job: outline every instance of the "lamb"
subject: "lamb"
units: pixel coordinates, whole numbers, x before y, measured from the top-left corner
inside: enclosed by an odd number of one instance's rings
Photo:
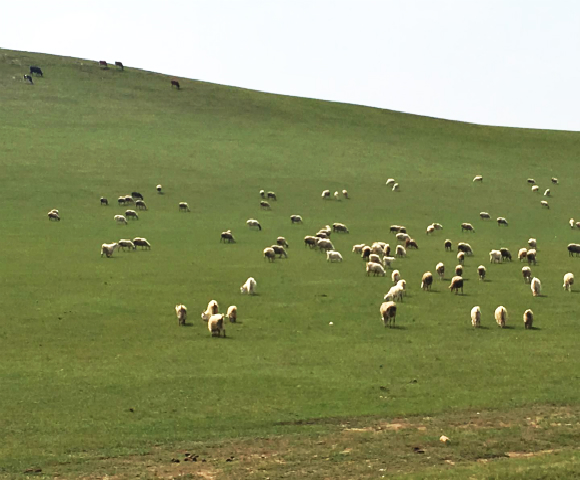
[[[283,255],[285,258],[289,258],[288,257],[287,253],[284,247],[276,244],[275,245],[271,245],[271,247],[274,251],[277,256],[278,254],[281,259]]]
[[[226,332],[224,326],[224,314],[217,314],[211,316],[208,321],[208,329],[211,333],[212,337],[217,335],[219,337],[221,336],[221,332],[223,332],[223,337],[226,338]]]
[[[385,276],[385,271],[383,267],[380,263],[379,263],[370,262],[366,264],[366,268],[367,276],[369,276],[371,272],[372,274],[373,272],[373,276]]]
[[[135,210],[126,210],[125,213],[125,217],[134,219],[139,220],[139,217]]]
[[[140,210],[147,210],[147,208],[146,203],[142,200],[136,200],[135,203],[136,208]]]
[[[452,279],[450,286],[448,287],[452,293],[454,290],[457,296],[458,293],[460,288],[463,296],[463,278],[460,276],[454,276]]]
[[[551,192],[550,193],[550,189],[546,189],[544,193],[544,196],[550,196]]]
[[[297,223],[302,224],[303,222],[302,217],[299,215],[292,215],[290,216],[291,222],[291,224],[293,224]]]
[[[341,200],[340,199],[339,196],[339,192],[337,191],[335,191],[333,197],[334,195],[334,199],[337,201]]]
[[[468,223],[462,223],[461,226],[461,231],[471,231],[473,234],[474,232],[474,228],[472,224]]]
[[[531,281],[531,268],[526,266],[522,268],[522,275],[525,283],[530,283]]]
[[[127,225],[128,223],[125,217],[126,216],[120,215],[116,215],[115,214],[114,219],[118,224],[123,224]]]
[[[184,305],[180,304],[175,307],[175,309],[179,324],[179,326],[184,326],[186,322],[187,316],[187,309]]]
[[[128,239],[120,239],[118,243],[119,248],[123,248],[123,252],[125,248],[129,248],[131,250],[135,250],[136,248],[135,244],[130,240]]]
[[[536,250],[534,249],[528,249],[526,257],[527,257],[528,264],[534,263],[532,264],[536,265]]]
[[[396,256],[401,257],[406,257],[406,249],[401,245],[397,245],[396,250]]]
[[[534,192],[534,193],[539,191],[539,186],[535,185],[534,184],[531,188],[531,191]]]
[[[266,195],[268,200],[272,200],[277,201],[277,197],[275,192],[271,191],[268,191]]]
[[[471,309],[471,322],[473,327],[476,328],[480,327],[481,313],[480,306],[476,306]]]
[[[227,230],[227,231],[221,233],[220,242],[227,243],[236,243],[233,235],[231,232],[231,230]]]
[[[190,210],[187,202],[179,202],[179,212],[190,212]]]
[[[347,200],[349,199],[349,195],[347,191],[348,190],[342,190],[342,193],[345,199]]]
[[[495,311],[494,314],[495,319],[497,323],[500,328],[504,328],[507,320],[507,310],[502,306],[498,306]]]
[[[137,237],[133,239],[133,243],[136,247],[141,245],[142,249],[151,249],[151,245],[149,243],[146,238],[142,237]]]
[[[384,267],[391,267],[391,263],[392,263],[397,259],[394,257],[386,256],[384,257],[383,258],[383,263]]]
[[[533,319],[534,315],[532,310],[531,309],[527,309],[523,314],[523,318],[525,329],[532,329],[533,327]]]
[[[356,244],[358,245],[354,245],[352,249],[352,253],[362,254],[362,250],[365,246],[365,244]]]
[[[343,259],[340,253],[336,251],[332,250],[329,250],[325,253],[327,253],[327,262],[333,263],[336,262],[342,262]]]
[[[498,226],[499,226],[503,225],[508,226],[508,223],[505,217],[497,217],[496,221],[497,221]]]
[[[118,244],[117,243],[114,243],[110,244],[102,244],[101,249],[101,258],[104,254],[108,258],[109,258],[113,255],[114,251],[118,246]]]
[[[433,225],[429,225],[426,230],[426,234],[428,235],[434,233],[435,229]]]
[[[390,329],[395,326],[396,312],[397,308],[396,303],[391,301],[381,303],[380,311],[381,319],[383,322],[386,329],[387,325]]]
[[[577,257],[580,253],[580,244],[570,243],[572,244],[568,244],[567,248],[569,253],[569,256],[573,256],[575,254]]]
[[[473,180],[473,182],[483,182],[483,178],[482,175],[476,175]]]
[[[277,245],[283,246],[284,247],[289,248],[289,245],[286,240],[285,237],[281,236],[279,236],[276,241]]]
[[[265,259],[266,259],[271,263],[273,263],[275,260],[275,254],[276,256],[274,249],[270,247],[266,247],[263,251],[264,260]]]
[[[400,280],[400,274],[399,270],[394,269],[391,275],[391,276],[393,283],[397,284],[396,283]]]
[[[160,184],[159,183],[156,187],[156,189],[159,195],[160,194],[162,193],[162,185]]]
[[[330,190],[324,190],[321,195],[321,196],[323,200],[331,198],[330,197]]]
[[[540,296],[541,292],[541,282],[537,277],[533,277],[535,278],[532,278],[530,286],[534,297]]]
[[[426,290],[431,290],[432,285],[433,281],[433,277],[432,272],[428,271],[423,274],[422,278],[421,289]]]
[[[101,196],[100,201],[101,206],[108,206],[108,201],[105,197]]]
[[[203,321],[208,321],[211,316],[217,314],[219,310],[219,306],[217,301],[215,300],[211,300],[208,304],[208,305],[205,311],[201,313],[201,317]]]
[[[257,283],[253,277],[249,277],[240,289],[241,294],[246,294],[255,295],[255,291],[257,284]]]
[[[480,214],[479,215],[481,220],[490,219],[490,214],[486,212],[480,212]]]
[[[529,238],[528,243],[529,247],[534,248],[534,250],[537,246],[537,240],[534,238]]]
[[[527,258],[527,248],[520,248],[518,252],[518,259],[519,259],[521,263],[521,261]]]
[[[400,190],[399,185],[398,183],[394,183],[392,189],[393,192],[399,192]]]
[[[543,201],[540,202],[542,207],[546,207],[548,209],[550,208],[548,202],[543,200]]]
[[[499,249],[502,257],[502,262],[505,260],[509,260],[510,262],[512,261],[512,257],[510,251],[509,253],[509,249],[503,247]]]
[[[571,273],[567,273],[564,277],[564,281],[563,288],[568,291],[570,291],[572,290],[572,286],[574,283],[574,275]]]
[[[452,251],[452,241],[450,239],[446,239],[444,243],[445,251]]]
[[[443,263],[441,262],[439,262],[436,266],[436,271],[438,275],[440,280],[443,280],[444,278],[445,271],[445,267]]]
[[[456,265],[455,270],[455,276],[461,277],[463,273],[463,266],[461,265]]]
[[[340,233],[349,233],[349,231],[345,224],[339,223],[334,223],[332,227],[332,231],[335,232]]]
[[[250,227],[248,228],[257,227],[260,232],[262,229],[260,222],[254,219],[248,219],[246,223]]]
[[[387,187],[388,186],[391,185],[395,183],[395,180],[393,178],[389,178],[386,182]]]
[[[480,265],[477,270],[478,270],[478,279],[484,281],[485,279],[486,274],[486,270],[485,266],[481,265]]]
[[[468,256],[473,255],[473,251],[471,246],[470,245],[466,243],[460,242],[457,246],[458,251],[463,252]]]
[[[58,210],[54,210],[54,209],[50,211],[49,211],[47,215],[48,215],[49,221],[60,221],[60,218]]]
[[[237,320],[237,307],[232,305],[233,306],[229,306],[227,310],[227,314],[226,314],[230,322],[231,323],[235,323]]]
[[[378,254],[371,253],[368,257],[368,262],[377,263],[382,263],[381,258]]]
[[[317,238],[313,236],[305,236],[304,238],[304,242],[305,246],[310,246],[308,247],[313,248],[315,247],[317,242]]]
[[[498,250],[492,249],[494,250],[491,250],[489,255],[490,261],[490,263],[501,263],[502,255],[501,257],[501,252]]]
[[[271,208],[270,204],[266,201],[261,201],[260,204],[260,208],[267,210],[271,210]]]
[[[465,257],[465,253],[463,252],[459,252],[457,255],[457,259],[459,264],[462,265],[464,264]]]

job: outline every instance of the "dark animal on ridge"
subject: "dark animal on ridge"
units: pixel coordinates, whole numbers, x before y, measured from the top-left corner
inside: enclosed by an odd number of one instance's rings
[[[124,70],[124,66],[122,62],[115,61],[115,66],[120,67],[123,72]]]
[[[178,88],[176,89],[180,89],[180,85],[178,81],[176,80],[171,80],[171,87],[175,86],[176,87]]]
[[[30,75],[35,74],[38,76],[38,75],[43,76],[43,73],[40,67],[36,66],[30,66]]]

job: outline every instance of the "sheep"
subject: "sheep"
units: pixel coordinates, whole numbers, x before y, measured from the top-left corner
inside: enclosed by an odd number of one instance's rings
[[[462,265],[464,264],[465,258],[465,253],[463,252],[459,252],[457,255],[457,259],[459,264]]]
[[[530,286],[532,293],[534,297],[540,296],[541,292],[541,282],[537,277],[533,277],[531,281]]]
[[[285,237],[281,236],[279,236],[276,241],[277,245],[282,246],[286,248],[289,248],[289,245],[286,240]]]
[[[528,178],[527,181],[527,183],[531,184],[535,184],[536,183],[534,179],[530,178]]]
[[[481,265],[479,265],[477,270],[478,272],[478,279],[484,281],[485,279],[486,274],[486,270],[485,266]]]
[[[260,208],[263,209],[267,210],[271,210],[271,208],[270,204],[266,201],[261,201],[260,204]]]
[[[393,270],[392,275],[391,273],[391,278],[394,284],[396,284],[400,279],[400,274],[399,270],[395,270],[397,269]]]
[[[124,206],[125,204],[125,196],[119,196],[118,199],[118,205],[120,206]]]
[[[489,254],[490,263],[501,263],[502,256],[500,251],[495,249],[492,249]]]
[[[220,239],[220,243],[236,243],[233,235],[231,232],[231,230],[227,230],[227,231],[221,233]]]
[[[396,236],[397,241],[403,243],[412,238],[406,233],[397,233]]]
[[[268,192],[267,192],[266,196],[268,200],[272,200],[277,201],[277,196],[275,192],[271,191],[270,191]]]
[[[441,224],[437,223],[433,223],[432,225],[435,229],[435,230],[439,231],[443,229],[443,226]]]
[[[273,244],[275,245],[271,245],[271,247],[274,251],[277,256],[278,254],[281,259],[283,255],[285,258],[289,258],[288,257],[287,253],[284,247],[277,244]]]
[[[500,328],[504,328],[507,320],[507,311],[504,306],[498,306],[495,311],[494,315],[496,322]]]
[[[349,195],[347,191],[348,190],[343,189],[342,191],[343,197],[344,197],[346,201],[347,200],[349,199]]]
[[[523,316],[523,320],[525,328],[526,329],[532,329],[533,327],[533,319],[534,315],[532,310],[528,309],[524,312]]]
[[[131,193],[132,198],[137,199],[143,200],[143,195],[140,193],[135,191]]]
[[[370,262],[366,264],[366,268],[367,276],[369,276],[371,272],[375,276],[385,276],[385,271],[383,267],[380,263],[379,263]]]
[[[426,290],[431,290],[432,285],[433,281],[433,277],[432,272],[428,271],[423,274],[422,279],[421,285],[421,289]]]
[[[310,246],[308,247],[313,248],[316,246],[317,238],[313,236],[305,236],[304,238],[304,242],[305,246]]]
[[[231,323],[235,323],[237,320],[237,307],[232,305],[228,307],[227,312],[226,314],[230,322]]]
[[[456,265],[455,270],[455,276],[462,276],[463,272],[463,266],[461,265]]]
[[[384,254],[385,256],[385,250],[382,243],[376,242],[375,242],[370,246],[372,254],[378,255],[382,257]]]
[[[531,191],[534,192],[534,193],[539,191],[539,186],[535,185],[534,184],[531,188]]]
[[[324,190],[321,195],[321,196],[323,200],[331,198],[330,197],[330,190]]]
[[[509,249],[503,247],[499,249],[502,257],[502,262],[505,260],[509,260],[510,262],[512,261],[512,257],[510,251],[509,253]]]
[[[253,277],[249,277],[239,290],[243,294],[255,295],[255,292],[257,284],[256,280]]]
[[[576,222],[575,227],[580,229],[580,222]]]
[[[435,229],[436,228],[432,225],[429,225],[426,230],[426,234],[428,235],[434,233]]]
[[[130,240],[128,239],[121,239],[117,242],[119,247],[119,248],[123,249],[123,252],[125,248],[128,248],[130,250],[135,250],[136,248],[135,244]]]
[[[404,279],[400,279],[397,283],[396,286],[400,288],[402,290],[402,294],[401,297],[406,294],[406,282]]]
[[[468,256],[473,255],[473,251],[472,247],[469,244],[461,242],[457,244],[457,250],[463,252]]]
[[[158,194],[161,194],[162,192],[162,185],[160,184],[159,183],[156,187],[156,192],[157,190]]]
[[[544,193],[544,196],[550,196],[551,194],[551,193],[550,189],[546,189]]]
[[[499,226],[503,225],[508,226],[508,223],[505,217],[497,217],[496,221],[497,221],[498,226]]]
[[[397,245],[396,250],[396,256],[401,257],[406,257],[406,252],[407,254],[405,247],[404,247],[401,245]]]
[[[536,265],[536,250],[534,249],[528,249],[526,256],[528,263],[529,264],[534,263],[532,264]]]
[[[537,246],[537,240],[534,238],[529,238],[528,243],[529,247],[531,247],[535,249]]]
[[[463,278],[460,276],[454,276],[452,279],[450,286],[448,287],[452,293],[454,290],[457,296],[458,293],[460,288],[463,296]]]
[[[215,300],[210,300],[207,307],[205,311],[201,313],[201,319],[207,322],[211,316],[217,314],[219,310],[219,306],[217,301]]]
[[[572,286],[574,283],[574,275],[571,273],[567,273],[564,277],[564,281],[563,288],[568,291],[570,291],[572,290]]]
[[[264,190],[260,190],[259,193],[262,199],[265,199],[265,192]]]
[[[108,206],[108,201],[105,197],[101,196],[100,201],[101,206]]]
[[[522,268],[522,275],[525,283],[530,283],[531,281],[531,271],[530,267],[526,266]]]
[[[342,262],[343,259],[340,253],[336,251],[332,250],[329,250],[325,253],[327,253],[327,262],[333,263],[336,262]]]
[[[387,256],[383,257],[383,264],[385,268],[389,268],[391,267],[391,263],[395,262],[396,258],[394,257]]]
[[[489,213],[485,212],[480,212],[480,214],[479,215],[481,220],[489,219],[491,218]]]
[[[361,257],[364,261],[368,262],[371,254],[372,252],[372,250],[370,246],[364,246],[361,253]]]
[[[349,233],[349,231],[345,224],[339,223],[334,223],[332,226],[332,230],[333,232],[342,233]]]
[[[475,328],[479,328],[480,326],[481,315],[481,311],[479,306],[476,306],[471,309],[471,322],[473,327]]]
[[[101,258],[104,254],[108,258],[109,258],[113,255],[114,251],[118,246],[118,244],[117,243],[114,243],[110,244],[102,244],[101,249]]]
[[[226,338],[226,332],[224,326],[224,314],[217,314],[211,316],[208,321],[208,329],[211,333],[212,337],[217,335],[219,337],[221,336],[221,332],[223,332],[223,337]]]
[[[384,297],[385,302],[386,301],[393,301],[398,300],[403,301],[403,289],[397,285],[392,287],[391,287],[388,292]]]
[[[377,263],[382,263],[380,255],[373,253],[371,253],[368,257],[368,262]]]
[[[399,192],[400,190],[399,184],[398,183],[394,183],[392,187],[392,191],[395,192]]]
[[[115,215],[114,218],[115,222],[119,224],[123,224],[127,225],[128,223],[125,217],[126,216],[120,215]]]
[[[473,234],[475,232],[473,225],[469,223],[462,223],[461,226],[461,231],[471,231]]]
[[[184,326],[186,322],[187,316],[187,309],[184,305],[180,304],[176,305],[175,309],[178,320],[178,322],[179,326]]]
[[[567,248],[569,253],[569,256],[573,256],[575,254],[577,257],[580,253],[580,244],[570,243],[572,244],[568,244]]]
[[[146,203],[142,200],[136,200],[135,203],[136,208],[140,210],[147,210],[147,208]]]
[[[389,178],[386,182],[387,187],[388,186],[391,185],[395,183],[395,180],[393,178]]]
[[[275,260],[275,254],[276,256],[274,249],[270,247],[266,247],[263,251],[263,255],[265,260],[267,259],[269,262],[273,263]]]
[[[521,261],[527,258],[527,248],[523,247],[525,248],[520,248],[518,252],[518,259]]]
[[[126,210],[125,213],[125,217],[134,219],[139,220],[139,217],[136,211],[132,210]]]
[[[334,246],[330,240],[328,239],[322,238],[318,240],[317,245],[321,253],[324,250],[335,250]]]
[[[572,230],[573,229],[574,229],[576,225],[575,222],[574,218],[570,218],[569,223],[569,224]]]
[[[291,222],[291,224],[293,224],[297,223],[302,224],[303,222],[302,217],[299,215],[292,215],[290,216]]]
[[[141,245],[142,249],[151,249],[151,245],[149,243],[146,238],[142,237],[137,237],[133,239],[133,243],[136,247]]]
[[[262,229],[261,225],[258,220],[252,219],[248,219],[247,222],[246,222],[250,229],[253,227],[257,227],[260,232]]]
[[[552,177],[551,180],[552,184],[558,184],[558,179],[554,177]]]
[[[337,201],[341,200],[340,199],[339,196],[339,192],[337,191],[335,191],[333,197],[334,195],[334,199]]]
[[[452,251],[452,241],[450,239],[446,239],[444,243],[445,251]]]
[[[187,202],[179,202],[179,212],[190,212],[190,210]]]
[[[476,175],[473,180],[473,182],[481,182],[479,183],[483,182],[483,178],[482,175]]]
[[[439,262],[436,266],[436,271],[438,275],[440,280],[443,280],[444,278],[445,271],[445,267],[443,263],[441,262]]]
[[[353,253],[361,254],[362,253],[362,249],[367,245],[363,244],[355,244],[357,245],[353,245],[352,252]]]
[[[133,204],[134,202],[132,195],[127,194],[124,198],[125,198],[125,205],[129,204]]]
[[[548,202],[544,200],[540,202],[540,203],[542,207],[546,207],[548,209],[550,208]]]
[[[405,241],[405,247],[408,248],[418,249],[418,245],[416,241],[412,238],[410,238]]]
[[[60,218],[58,210],[50,210],[47,215],[50,222],[51,221],[60,221]]]
[[[395,326],[396,312],[397,308],[396,303],[391,301],[381,303],[380,312],[382,322],[383,321],[385,329],[387,326],[391,328]]]
[[[332,232],[332,228],[328,225],[324,226],[326,227],[320,229],[319,232],[320,233],[324,232],[326,235],[326,237],[330,237]]]
[[[398,225],[391,225],[390,228],[390,233],[399,233],[402,227]]]

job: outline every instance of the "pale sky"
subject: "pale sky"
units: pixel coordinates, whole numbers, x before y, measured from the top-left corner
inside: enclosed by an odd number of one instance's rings
[[[487,125],[568,130],[580,130],[580,0],[333,0],[52,0],[4,1],[1,10],[0,47],[100,60],[121,61],[127,66],[215,83],[243,87],[268,92],[364,105]]]

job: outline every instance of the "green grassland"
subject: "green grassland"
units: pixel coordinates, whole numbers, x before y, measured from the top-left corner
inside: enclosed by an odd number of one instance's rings
[[[289,434],[307,429],[316,435],[324,426],[300,425],[312,419],[372,416],[442,415],[462,411],[579,404],[578,292],[564,292],[561,279],[566,272],[579,273],[579,259],[569,257],[565,245],[580,241],[580,231],[569,229],[568,219],[578,214],[575,174],[580,143],[579,133],[485,127],[357,106],[281,96],[181,79],[181,90],[171,89],[168,77],[131,68],[102,70],[95,61],[0,50],[0,179],[2,186],[0,369],[0,474],[12,475],[38,463],[47,471],[64,461],[80,465],[94,458],[140,454],[154,446]],[[395,264],[407,282],[409,295],[399,304],[396,329],[384,329],[378,309],[392,280],[365,276],[364,261],[350,253],[353,243],[394,242],[389,225],[404,224],[420,246]],[[433,293],[419,290],[421,275],[442,260],[450,273],[456,262],[455,253],[444,252],[444,238],[471,243],[475,255],[466,259],[464,296],[450,294],[447,281],[435,281]],[[488,250],[508,246],[514,256],[532,235],[538,239],[538,263],[531,271],[542,280],[542,296],[534,299],[521,277],[521,263],[489,265]],[[351,233],[331,236],[345,262],[328,265],[324,255],[303,247],[302,238],[333,222],[346,223]],[[212,339],[199,315],[213,297],[223,310],[237,304],[240,323],[227,326],[227,339]],[[117,196],[136,190],[143,194],[149,210],[127,226],[114,224]],[[100,258],[100,244],[137,236],[147,237],[153,249]],[[283,234],[290,244],[288,259],[265,263],[261,252]],[[541,194],[532,194],[527,177],[552,190],[549,211],[540,207]],[[30,86],[20,80],[30,65],[41,65],[45,75]],[[508,308],[508,329],[497,329],[492,313],[499,304]],[[351,200],[321,201],[321,190],[349,190]],[[260,188],[278,193],[270,211],[259,210]],[[255,298],[240,295],[239,288],[250,275],[259,282]],[[507,229],[478,219],[480,210],[509,219]],[[191,326],[179,329],[173,306],[185,303]],[[483,311],[482,330],[472,330],[468,312],[477,304]],[[536,330],[523,331],[522,314],[526,308],[534,309]],[[220,232],[231,228],[237,244],[219,244]],[[444,230],[427,237],[424,229],[433,221],[443,224]],[[384,184],[389,176],[398,180],[402,191],[393,194]],[[250,231],[245,223],[250,216],[260,220],[263,231]],[[477,265],[488,266],[487,282],[477,281]],[[63,221],[49,223],[46,213],[56,207]],[[473,222],[476,233],[461,233],[461,222]],[[290,214],[302,214],[304,225],[290,225]],[[192,213],[178,213],[179,201],[188,201]],[[485,176],[482,184],[471,183],[475,173]],[[110,207],[100,207],[99,196],[108,197]],[[160,182],[166,194],[154,192]]]

